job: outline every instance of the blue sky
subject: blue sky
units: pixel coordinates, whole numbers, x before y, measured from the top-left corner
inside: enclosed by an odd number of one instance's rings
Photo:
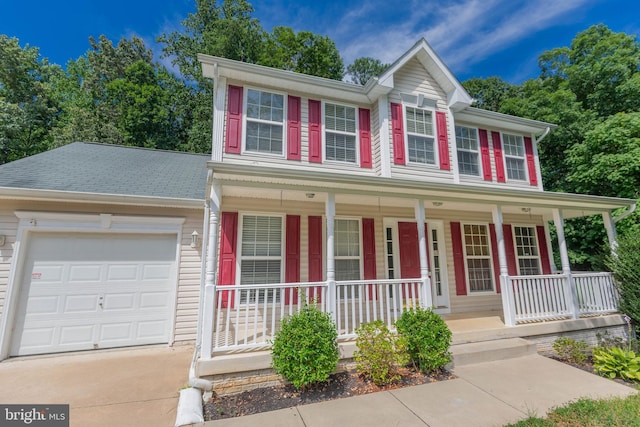
[[[295,31],[306,30],[331,37],[336,43],[346,64],[361,56],[372,56],[390,63],[422,37],[426,39],[460,80],[497,75],[513,83],[519,83],[538,74],[537,56],[548,49],[568,45],[576,33],[598,23],[604,23],[612,29],[640,36],[640,3],[636,0],[416,0],[391,1],[386,0],[350,1],[338,0],[306,1],[284,0],[254,0],[255,16],[268,31],[275,25],[291,26]],[[155,43],[155,38],[164,32],[180,29],[180,21],[195,9],[195,0],[113,0],[106,2],[91,0],[69,0],[59,1],[43,0],[21,1],[4,0],[0,13],[0,33],[19,38],[21,45],[39,46],[41,55],[60,65],[83,54],[89,48],[88,37],[104,34],[115,42],[124,36],[139,35],[159,54],[161,47]]]

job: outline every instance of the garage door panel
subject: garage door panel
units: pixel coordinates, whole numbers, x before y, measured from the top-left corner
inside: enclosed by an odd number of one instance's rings
[[[11,355],[37,354],[168,342],[171,332],[176,281],[176,235],[141,235],[73,234],[39,233],[31,236],[28,244],[20,293],[19,307],[11,349]]]

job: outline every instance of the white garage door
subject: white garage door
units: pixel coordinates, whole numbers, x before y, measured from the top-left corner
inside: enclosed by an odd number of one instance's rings
[[[176,286],[176,235],[52,234],[34,234],[29,241],[23,278],[20,284],[20,297],[11,349],[11,355],[24,355],[116,347],[169,342],[172,321],[172,310]]]

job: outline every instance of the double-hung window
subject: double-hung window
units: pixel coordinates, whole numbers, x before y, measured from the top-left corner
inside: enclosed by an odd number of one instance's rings
[[[246,133],[245,150],[249,152],[267,153],[277,155],[283,155],[284,127],[284,119],[285,115],[284,106],[284,95],[267,92],[254,89],[248,89],[246,97]]]
[[[405,107],[408,155],[409,162],[428,164],[436,164],[435,141],[433,115],[433,111],[411,107]]]
[[[356,219],[336,219],[334,227],[334,248],[335,276],[336,281],[361,280],[361,254],[360,227],[360,221]],[[342,287],[338,296],[341,298],[353,298],[358,296],[358,289],[352,286]]]
[[[324,103],[325,149],[325,159],[335,161],[357,164],[357,132],[356,109],[355,107],[329,103]]]
[[[455,129],[459,173],[465,175],[479,176],[479,148],[477,130],[474,128],[460,126],[456,126]]]
[[[518,135],[507,134],[503,134],[503,148],[505,156],[505,160],[507,175],[508,179],[525,181],[527,180],[525,151],[523,137]]]
[[[492,268],[490,248],[490,243],[487,225],[481,224],[464,224],[464,241],[466,265],[469,282],[469,289],[471,293],[480,292],[488,292],[493,291]]]
[[[240,285],[282,283],[282,266],[283,262],[282,251],[282,217],[278,216],[242,215],[240,259]],[[256,296],[255,292],[242,292],[241,301],[254,300]],[[265,295],[259,295],[261,300]]]
[[[516,253],[518,262],[518,270],[520,275],[536,275],[540,274],[540,265],[539,254],[536,235],[536,230],[534,227],[518,226],[514,226],[514,233],[516,249]]]

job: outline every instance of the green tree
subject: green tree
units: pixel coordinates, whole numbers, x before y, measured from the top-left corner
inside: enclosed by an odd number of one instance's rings
[[[58,66],[49,64],[48,60],[41,58],[38,48],[27,46],[21,47],[18,39],[0,35],[0,164],[45,151],[49,146],[51,139],[50,131],[54,123],[57,106],[50,92],[50,81],[53,76],[61,72]]]
[[[305,31],[295,32],[289,27],[278,26],[274,28],[272,33],[267,35],[259,62],[259,64],[281,69],[333,79],[340,80],[344,77],[344,66],[338,50],[335,44],[330,38]]]
[[[474,98],[473,106],[484,109],[499,112],[502,104],[506,99],[517,96],[517,86],[512,85],[505,81],[499,77],[495,76],[483,79],[481,78],[472,78],[462,83],[467,92]]]
[[[362,85],[365,85],[371,78],[380,76],[389,66],[389,64],[383,64],[380,60],[370,57],[362,57],[354,60],[354,62],[347,66],[347,74],[354,83]]]

